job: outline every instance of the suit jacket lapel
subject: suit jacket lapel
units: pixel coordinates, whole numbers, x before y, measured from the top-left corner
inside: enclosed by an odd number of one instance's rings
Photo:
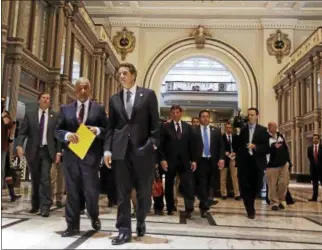
[[[90,120],[92,116],[95,111],[95,109],[92,110],[91,108],[92,108],[93,103],[90,99],[89,103],[87,117],[85,123],[85,124],[90,121]]]
[[[77,116],[77,101],[74,101],[73,105],[71,105],[71,110],[73,119],[75,123],[75,124],[79,125],[79,124]]]
[[[124,97],[123,99],[124,93],[123,89],[121,92],[120,90],[120,92],[116,99],[118,103],[118,106],[120,110],[121,114],[123,114],[125,120],[126,118],[127,122],[129,119],[125,109],[124,102]]]
[[[137,86],[135,97],[133,106],[131,116],[131,120],[134,117],[135,113],[140,102],[143,97],[143,89],[138,87]]]
[[[170,127],[174,137],[177,138],[176,129],[174,121],[172,120],[170,124]]]
[[[35,117],[34,115],[35,123],[35,129],[38,130],[39,130],[39,119],[40,121],[39,116],[39,108],[37,108],[35,114],[34,113]]]

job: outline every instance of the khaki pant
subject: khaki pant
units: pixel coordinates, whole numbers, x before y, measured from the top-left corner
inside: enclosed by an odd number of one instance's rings
[[[238,181],[237,172],[237,168],[235,167],[236,161],[234,160],[230,160],[229,167],[230,173],[231,175],[234,192],[234,196],[239,198],[240,194]],[[227,183],[226,181],[227,177],[227,173],[228,169],[227,168],[223,168],[220,172],[220,188],[222,197],[228,196],[227,195]]]
[[[58,164],[53,163],[51,170],[51,185],[53,197],[53,200],[57,201],[62,202],[65,186],[63,175],[62,163],[58,163]]]
[[[268,187],[268,196],[272,206],[277,205],[285,201],[285,198],[289,181],[289,163],[286,163],[284,166],[276,168],[267,168],[266,171]]]

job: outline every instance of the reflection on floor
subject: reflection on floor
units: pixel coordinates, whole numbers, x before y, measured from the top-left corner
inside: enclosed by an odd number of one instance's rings
[[[194,249],[230,249],[234,248],[243,249],[321,249],[322,243],[322,202],[307,202],[311,189],[311,185],[301,184],[292,184],[291,190],[297,198],[297,202],[293,205],[289,206],[283,211],[271,211],[269,206],[262,200],[256,200],[257,216],[255,220],[246,219],[242,201],[236,201],[232,199],[222,200],[211,209],[209,216],[205,219],[201,218],[197,207],[191,219],[186,220],[178,213],[172,216],[156,216],[151,213],[147,219],[147,236],[137,239],[133,233],[134,239],[131,243],[118,247],[112,246],[110,240],[116,233],[115,224],[116,208],[108,208],[106,196],[102,195],[100,199],[100,205],[102,225],[102,230],[96,233],[91,230],[90,220],[84,215],[81,221],[81,235],[76,237],[62,238],[59,233],[64,230],[66,226],[64,218],[64,208],[60,209],[52,206],[50,218],[43,218],[37,215],[27,214],[30,207],[30,183],[22,183],[21,199],[13,203],[9,202],[9,198],[4,191],[3,204],[5,210],[2,211],[2,249],[38,249],[42,248],[59,249],[108,249],[112,248],[161,249],[169,248]],[[179,205],[179,210],[183,210],[182,202],[180,198]],[[132,227],[135,229],[135,219]]]

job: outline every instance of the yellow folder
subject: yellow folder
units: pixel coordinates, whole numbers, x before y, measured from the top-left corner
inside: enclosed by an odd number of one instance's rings
[[[83,160],[85,156],[93,142],[95,138],[95,134],[90,131],[84,124],[81,124],[76,132],[79,138],[79,140],[77,144],[71,143],[70,142],[68,147],[79,157],[79,158]]]

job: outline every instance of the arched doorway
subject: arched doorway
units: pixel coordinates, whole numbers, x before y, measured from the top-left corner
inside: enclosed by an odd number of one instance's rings
[[[197,49],[193,38],[185,38],[171,44],[159,53],[152,61],[147,71],[144,79],[143,86],[153,89],[156,93],[160,97],[161,85],[166,75],[173,66],[179,62],[192,57],[207,57],[219,62],[227,67],[235,77],[239,92],[238,93],[238,102],[244,113],[251,105],[259,108],[258,93],[258,84],[253,70],[250,64],[242,54],[235,48],[219,40],[213,39],[207,39],[204,49]]]

